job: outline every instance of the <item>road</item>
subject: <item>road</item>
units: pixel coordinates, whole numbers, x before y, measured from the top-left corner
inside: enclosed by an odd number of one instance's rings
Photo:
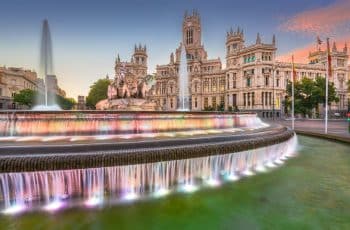
[[[303,120],[296,120],[295,123],[295,130],[308,131],[318,133],[324,133],[325,128],[324,127],[324,120],[317,120],[305,119]],[[350,137],[349,126],[349,122],[346,120],[329,120],[328,123],[328,134],[332,134],[344,137]],[[290,120],[274,120],[276,121],[269,120],[265,120],[265,122],[272,124],[281,124],[285,126],[291,127],[292,125],[292,121]]]

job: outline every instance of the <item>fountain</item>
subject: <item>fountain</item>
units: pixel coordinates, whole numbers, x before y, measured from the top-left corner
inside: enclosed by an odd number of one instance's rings
[[[44,80],[44,84],[45,88],[44,93],[44,101],[41,97],[43,96],[39,93],[38,92],[37,101],[37,105],[33,107],[33,110],[43,111],[44,110],[60,110],[60,108],[56,103],[55,99],[55,95],[48,90],[48,76],[53,74],[52,46],[51,37],[48,21],[46,18],[43,22],[42,33],[41,43],[40,60],[40,75],[43,76]]]
[[[187,62],[187,58],[185,46],[181,43],[181,53],[179,71],[179,100],[178,98],[179,103],[178,110],[181,111],[189,111],[190,109],[189,96],[188,77]]]
[[[40,210],[51,212],[64,208],[77,206],[98,207],[104,204],[129,202],[133,200],[164,196],[172,192],[181,192],[190,193],[207,186],[213,187],[264,171],[268,168],[277,167],[293,155],[296,142],[296,137],[292,131],[280,126],[271,126],[264,123],[253,113],[164,112],[94,111],[7,111],[0,113],[0,211],[5,214],[14,214],[25,211]]]
[[[65,170],[6,173],[0,174],[0,178],[2,193],[2,202],[3,214],[32,209],[42,209],[48,211],[53,211],[75,205],[82,205],[88,207],[100,206],[104,203],[127,202],[138,198],[159,197],[176,191],[190,193],[195,191],[202,186],[217,186],[228,181],[235,180],[248,175],[244,173],[250,171],[252,175],[257,168],[278,161],[285,156],[291,156],[293,152],[289,149],[293,144],[294,138],[286,142],[243,152],[193,158],[132,165],[107,167]]]

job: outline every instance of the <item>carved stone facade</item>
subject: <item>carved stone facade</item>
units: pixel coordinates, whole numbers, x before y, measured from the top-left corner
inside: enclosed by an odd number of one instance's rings
[[[263,117],[271,117],[274,113],[277,118],[283,114],[283,102],[286,95],[286,82],[292,78],[292,63],[276,61],[276,39],[273,34],[270,43],[264,43],[260,35],[257,35],[255,44],[246,46],[243,29],[231,30],[226,34],[226,68],[223,70],[220,58],[214,59],[208,59],[206,50],[201,42],[201,21],[198,12],[194,11],[191,15],[185,14],[182,27],[183,37],[182,41],[186,48],[191,99],[191,110],[199,111],[209,107],[216,107],[222,104],[226,111],[230,108],[246,111],[256,112]],[[180,59],[181,43],[173,54],[171,52],[169,63],[165,65],[156,65],[156,85],[151,91],[151,97],[156,100],[163,110],[176,110],[178,98],[178,75]],[[333,69],[333,74],[329,81],[334,82],[340,102],[331,104],[332,113],[338,112],[345,113],[347,109],[348,98],[347,91],[347,82],[349,78],[348,54],[347,45],[339,51],[334,43],[331,54]],[[326,76],[326,51],[319,49],[309,55],[310,64],[295,64],[298,80],[305,76],[314,79],[318,76]]]
[[[42,79],[38,78],[36,72],[30,70],[26,70],[21,68],[9,67],[0,67],[0,110],[5,109],[15,109],[16,105],[13,102],[13,98],[14,94],[24,89],[29,89],[42,91],[44,87]]]

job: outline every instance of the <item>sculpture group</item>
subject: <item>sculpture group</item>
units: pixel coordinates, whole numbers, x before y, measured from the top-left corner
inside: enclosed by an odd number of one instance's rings
[[[110,84],[107,92],[108,98],[97,103],[96,108],[100,110],[114,109],[119,110],[159,110],[159,105],[158,107],[157,102],[153,101],[148,98],[149,93],[155,82],[152,75],[148,75],[142,78],[138,78],[133,74],[125,70],[125,66],[123,66],[120,71],[115,78]]]

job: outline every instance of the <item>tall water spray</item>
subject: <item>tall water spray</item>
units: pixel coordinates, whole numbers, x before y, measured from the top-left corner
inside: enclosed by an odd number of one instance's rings
[[[189,95],[188,78],[187,63],[186,50],[184,45],[182,43],[181,48],[180,66],[179,69],[179,100],[178,110],[183,111],[187,111],[190,109],[189,100]]]
[[[42,33],[41,37],[40,58],[40,70],[39,74],[43,77],[44,81],[44,101],[41,94],[38,94],[37,103],[38,105],[33,108],[35,110],[60,110],[59,106],[56,104],[55,95],[53,92],[49,92],[49,82],[48,78],[50,75],[54,75],[53,70],[52,46],[51,37],[48,21],[46,18],[43,22]]]

